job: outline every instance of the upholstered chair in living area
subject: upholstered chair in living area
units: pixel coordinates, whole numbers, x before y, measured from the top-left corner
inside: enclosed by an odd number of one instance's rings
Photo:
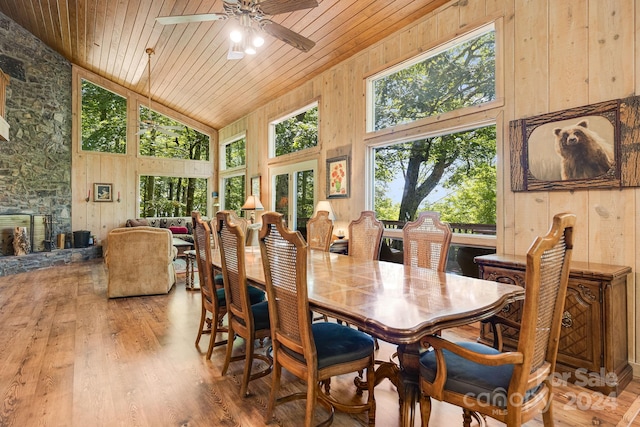
[[[333,416],[333,409],[351,413],[368,412],[370,426],[375,425],[374,372],[374,340],[364,333],[340,324],[328,322],[312,323],[307,284],[307,266],[308,246],[299,231],[291,231],[284,225],[282,213],[268,212],[263,215],[259,241],[264,269],[270,316],[274,364],[271,390],[265,418],[266,423],[270,421],[280,388],[282,367],[307,383],[307,391],[278,399],[281,404],[297,398],[306,398],[305,427],[312,426],[317,401],[329,409],[330,417],[320,425],[329,425]],[[356,372],[367,369],[367,401],[348,404],[337,401],[333,396],[320,390],[320,384],[335,376]]]
[[[319,210],[316,215],[307,222],[307,241],[311,249],[318,249],[324,251],[329,251],[333,229],[333,223],[329,217],[329,211]]]
[[[380,255],[381,242],[384,226],[382,222],[376,219],[374,211],[362,211],[360,217],[356,220],[350,222],[349,227],[348,255],[354,257],[374,260],[378,260]]]
[[[406,223],[403,229],[403,260],[405,265],[429,268],[445,273],[447,262],[447,256],[452,236],[452,232],[448,224],[440,222],[440,216],[438,212],[426,211],[420,213],[418,217],[415,221]]]
[[[420,341],[426,347],[431,346],[435,350],[426,352],[420,358],[421,417],[423,426],[428,426],[431,410],[431,398],[463,407],[464,427],[470,427],[472,415],[477,418],[479,413],[500,421],[511,427],[520,426],[542,412],[544,427],[553,427],[552,397],[554,373],[568,281],[570,260],[572,252],[575,214],[559,214],[554,217],[549,233],[534,240],[527,254],[525,280],[525,297],[520,325],[507,324],[520,327],[519,338],[516,351],[502,353],[498,350],[475,342],[453,343],[436,336],[427,336]],[[493,324],[498,326],[499,318]]]
[[[166,294],[176,282],[176,275],[173,263],[178,251],[172,244],[171,232],[167,229],[161,229],[145,226],[140,227],[132,227],[117,228],[110,231],[107,236],[106,252],[104,258],[108,271],[108,283],[107,294],[109,298],[146,295]]]
[[[222,211],[217,213],[217,230],[227,308],[229,341],[226,350],[226,355],[221,375],[225,375],[231,361],[245,360],[243,376],[240,389],[240,396],[246,396],[249,381],[263,377],[271,372],[273,362],[270,356],[254,351],[255,341],[270,337],[270,329],[268,303],[264,299],[264,293],[247,283],[245,267],[245,236],[241,226],[232,220],[231,211]],[[245,350],[241,355],[233,356],[233,342],[236,336],[240,337],[244,340]],[[267,363],[266,367],[257,372],[252,373],[252,367],[254,359],[259,359]],[[251,294],[258,294],[262,302],[251,304]]]

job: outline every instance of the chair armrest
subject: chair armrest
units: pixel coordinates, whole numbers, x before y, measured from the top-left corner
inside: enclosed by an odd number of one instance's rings
[[[496,366],[508,364],[520,364],[524,362],[523,354],[518,352],[506,352],[494,355],[488,355],[474,352],[442,338],[436,335],[429,335],[421,338],[421,343],[426,349],[430,346],[433,347],[436,352],[442,353],[442,350],[447,350],[459,356],[474,362],[477,363],[489,366]]]
[[[496,366],[508,364],[522,364],[524,359],[523,354],[518,352],[510,352],[491,355],[481,354],[464,348],[456,344],[441,338],[436,335],[429,335],[424,337],[420,341],[421,345],[427,348],[432,347],[435,354],[437,366],[436,374],[429,394],[433,397],[439,400],[443,399],[444,386],[447,379],[447,367],[443,351],[445,349],[463,358],[479,364],[490,366]]]

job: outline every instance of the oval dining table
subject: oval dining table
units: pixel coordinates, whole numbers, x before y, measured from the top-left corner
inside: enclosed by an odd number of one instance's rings
[[[309,249],[307,260],[308,296],[311,310],[348,323],[382,340],[397,345],[398,365],[392,362],[382,362],[376,370],[376,384],[386,376],[395,384],[399,394],[401,426],[413,426],[415,404],[419,397],[418,377],[419,373],[420,338],[448,328],[461,326],[486,319],[500,312],[504,306],[524,297],[524,289],[520,286],[490,281],[440,272],[430,269],[382,261],[366,260],[318,250]],[[260,250],[258,246],[248,246],[245,251],[246,279],[253,285],[264,289],[265,282]],[[212,250],[214,268],[221,268],[220,256],[218,250]]]

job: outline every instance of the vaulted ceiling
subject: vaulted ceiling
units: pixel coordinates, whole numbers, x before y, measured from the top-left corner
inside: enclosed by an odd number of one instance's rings
[[[270,16],[273,21],[298,33],[316,43],[307,54],[269,35],[264,36],[266,42],[254,56],[246,56],[240,60],[228,60],[229,33],[235,20],[200,22],[184,24],[162,25],[154,19],[160,16],[224,12],[222,0],[0,0],[0,11],[22,26],[73,63],[145,96],[148,94],[147,61],[146,47],[156,50],[151,59],[151,92],[153,100],[215,128],[224,127],[260,106],[302,84],[306,81],[430,12],[449,0],[318,0],[319,7]]]

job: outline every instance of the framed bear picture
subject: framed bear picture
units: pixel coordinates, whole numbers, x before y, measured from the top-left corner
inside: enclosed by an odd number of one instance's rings
[[[510,122],[509,139],[511,150],[511,186],[513,191],[533,191],[623,187],[640,185],[640,179],[634,165],[638,160],[638,131],[640,114],[638,96],[621,100],[614,100],[512,121]]]

